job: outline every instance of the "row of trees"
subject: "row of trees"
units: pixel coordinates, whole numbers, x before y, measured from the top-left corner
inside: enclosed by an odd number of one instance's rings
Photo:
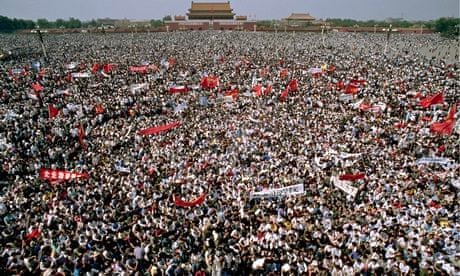
[[[400,19],[393,19],[385,21],[367,20],[369,21],[361,21],[350,19],[340,19],[335,18],[326,20],[331,26],[350,27],[358,26],[363,27],[386,27],[391,23],[394,28],[421,27],[434,30],[444,36],[449,37],[458,37],[460,28],[460,18],[441,18],[435,21],[408,21]],[[73,29],[80,28],[84,28],[99,27],[104,25],[104,20],[94,20],[83,22],[78,19],[72,17],[67,20],[62,19],[58,19],[55,21],[49,21],[46,19],[39,19],[35,22],[31,20],[17,19],[16,18],[12,19],[4,16],[0,16],[0,32],[12,32],[17,30],[32,29],[38,27],[46,29],[57,28]],[[165,21],[170,21],[172,16],[166,16],[161,20],[150,20],[150,26],[155,27],[163,26]],[[274,20],[270,21],[259,21],[257,26],[266,27],[272,27],[281,23],[279,22],[281,21]]]

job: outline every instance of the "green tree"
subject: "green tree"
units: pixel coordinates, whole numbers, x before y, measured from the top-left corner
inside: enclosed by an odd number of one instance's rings
[[[53,22],[50,22],[46,19],[38,19],[37,21],[37,25],[41,28],[47,29],[45,28],[53,28],[54,26]]]
[[[172,21],[172,17],[170,15],[166,15],[168,16],[163,17],[162,21],[164,22],[167,21]]]
[[[151,20],[150,21],[150,25],[153,27],[159,27],[163,25],[165,23],[161,20],[157,20],[153,19]]]
[[[453,38],[457,37],[458,38],[460,34],[460,18],[440,18],[434,22],[434,27],[436,32],[439,32],[442,36],[447,37]]]

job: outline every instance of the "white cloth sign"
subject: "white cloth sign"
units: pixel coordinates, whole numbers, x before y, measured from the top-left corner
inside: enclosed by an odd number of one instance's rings
[[[340,180],[338,176],[332,176],[331,179],[332,184],[346,193],[354,197],[355,197],[358,191],[358,188],[354,187],[348,183],[352,183],[350,181],[346,181]]]
[[[266,198],[281,197],[295,195],[300,195],[304,193],[304,185],[302,184],[298,184],[294,185],[288,186],[287,187],[264,190],[259,192],[253,192],[249,195],[251,199],[256,198]]]

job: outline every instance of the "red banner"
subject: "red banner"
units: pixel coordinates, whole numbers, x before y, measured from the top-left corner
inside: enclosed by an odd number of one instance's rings
[[[441,92],[435,95],[426,97],[420,100],[419,105],[425,108],[432,106],[430,105],[441,104],[445,101],[444,100],[443,92]]]
[[[256,85],[252,87],[252,90],[258,98],[260,96],[262,95],[262,86],[259,84]]]
[[[85,133],[85,132],[82,125],[80,124],[78,128],[78,130],[79,142],[83,149],[86,149],[87,147],[88,146],[84,143]]]
[[[200,205],[205,201],[207,195],[205,192],[198,197],[190,201],[186,201],[182,200],[179,196],[175,195],[173,195],[173,200],[176,206],[185,208],[186,207],[194,207]]]
[[[365,175],[364,173],[359,173],[357,174],[345,174],[340,176],[339,179],[341,180],[352,181],[356,181],[362,179],[364,179]]]
[[[169,89],[169,93],[173,94],[176,93],[186,93],[190,91],[190,89],[186,86],[173,86],[175,87],[170,87]]]
[[[78,173],[67,171],[56,169],[51,169],[41,168],[39,172],[39,178],[43,180],[56,181],[62,181],[80,178],[89,178],[89,175],[86,173]]]
[[[286,101],[287,98],[289,94],[289,88],[287,88],[281,93],[280,97],[280,101],[284,101],[282,102]]]
[[[130,72],[142,73],[146,74],[148,70],[148,66],[130,66],[129,69]]]
[[[152,127],[139,131],[138,134],[143,136],[150,135],[155,135],[160,133],[171,129],[177,127],[181,125],[181,122],[179,121],[171,123],[168,124]]]

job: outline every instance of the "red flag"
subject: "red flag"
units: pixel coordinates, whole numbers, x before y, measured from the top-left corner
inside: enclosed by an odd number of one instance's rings
[[[203,89],[212,89],[220,85],[220,82],[219,77],[215,76],[206,76],[201,79],[200,84]]]
[[[48,107],[49,117],[50,119],[53,118],[57,117],[59,113],[59,109],[55,107],[51,104],[49,104]]]
[[[360,79],[354,79],[350,81],[351,84],[358,85],[358,86],[362,84],[366,84],[366,80]]]
[[[38,238],[40,235],[40,230],[37,228],[36,228],[33,230],[25,236],[25,239],[28,241]]]
[[[103,69],[104,73],[108,73],[112,71],[117,67],[117,65],[112,63],[108,63],[110,64],[105,64],[103,67]]]
[[[88,146],[84,143],[85,133],[84,129],[82,125],[83,124],[79,124],[78,130],[79,142],[83,149],[86,149],[87,147]]]
[[[338,90],[342,90],[346,87],[345,86],[343,81],[339,81],[338,83],[337,81],[336,87]]]
[[[285,69],[281,70],[279,76],[280,74],[280,78],[285,78],[288,74],[288,69]]]
[[[431,105],[440,104],[444,102],[444,99],[443,92],[439,92],[438,94],[431,96],[425,97],[425,98],[420,100],[419,105],[425,108],[427,108],[431,106]]]
[[[238,98],[239,92],[240,91],[236,88],[234,88],[234,89],[226,91],[225,94],[225,96],[232,96],[232,97],[234,101]]]
[[[272,85],[270,84],[269,83],[266,87],[265,92],[264,90],[264,95],[266,96],[270,94],[272,91]]]
[[[262,95],[262,86],[259,84],[255,85],[253,88],[252,86],[252,91],[254,91],[255,95],[258,97]]]
[[[455,123],[456,105],[454,104],[450,109],[447,117],[445,121],[444,122],[440,122],[434,123],[430,126],[430,131],[441,135],[450,135],[452,134]]]
[[[359,85],[358,85],[351,83],[347,85],[345,90],[345,94],[357,94],[359,90]]]
[[[298,88],[298,83],[296,79],[292,79],[289,84],[288,87],[289,87],[289,91],[291,91],[296,92]]]
[[[39,83],[34,83],[31,85],[32,89],[36,92],[39,92],[44,90],[44,87]]]
[[[168,124],[152,127],[139,131],[138,134],[143,136],[148,135],[155,135],[160,133],[171,129],[177,127],[181,125],[181,122],[179,121],[171,123]]]
[[[280,97],[280,101],[284,101],[282,102],[286,101],[287,98],[289,93],[289,89],[287,88],[281,93]]]
[[[362,179],[366,176],[365,175],[364,173],[360,173],[356,174],[345,174],[340,176],[339,179],[342,180],[351,181],[355,181],[361,179]]]
[[[105,110],[103,106],[101,105],[103,104],[97,104],[95,107],[95,113],[98,114],[103,114]]]
[[[169,66],[172,67],[177,63],[175,58],[173,57],[169,57],[168,60]]]
[[[95,64],[93,64],[92,67],[91,71],[94,75],[95,74],[102,69],[102,65],[97,63]]]
[[[194,207],[200,205],[205,201],[207,195],[205,192],[198,197],[190,201],[185,201],[176,195],[173,195],[173,200],[176,206],[185,208],[186,207]]]

